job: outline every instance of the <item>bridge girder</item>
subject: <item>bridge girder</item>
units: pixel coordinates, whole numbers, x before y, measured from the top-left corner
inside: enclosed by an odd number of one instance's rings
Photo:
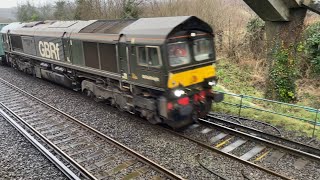
[[[290,11],[294,10],[296,8],[305,8],[315,12],[316,13],[320,14],[320,4],[319,0],[244,0],[244,2],[260,16],[263,20],[268,21],[278,22],[279,21],[289,21],[291,20],[291,16]]]

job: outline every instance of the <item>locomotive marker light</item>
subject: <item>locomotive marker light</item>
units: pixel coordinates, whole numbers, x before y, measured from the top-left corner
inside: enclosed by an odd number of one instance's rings
[[[175,89],[174,94],[176,97],[181,97],[184,93],[185,95],[185,91],[183,90],[178,90],[180,89],[176,90]]]
[[[216,84],[216,81],[212,80],[214,81],[208,82],[208,85],[213,86],[217,85]]]

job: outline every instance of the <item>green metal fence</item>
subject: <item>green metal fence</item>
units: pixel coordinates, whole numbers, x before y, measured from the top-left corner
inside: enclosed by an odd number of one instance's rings
[[[237,108],[230,108],[234,110],[228,110],[228,107],[219,108],[219,104],[217,109],[224,110],[230,113],[239,117],[248,117],[249,108],[252,114],[252,110],[254,110],[253,117],[249,117],[254,119],[259,120],[259,113],[270,114],[276,115],[280,117],[284,117],[305,122],[306,122],[312,125],[312,136],[315,137],[315,133],[320,133],[318,132],[320,124],[320,110],[314,108],[281,102],[250,96],[244,95],[240,95],[232,93],[224,92],[220,91],[216,91],[225,95],[225,98],[222,104],[228,106],[236,107]]]

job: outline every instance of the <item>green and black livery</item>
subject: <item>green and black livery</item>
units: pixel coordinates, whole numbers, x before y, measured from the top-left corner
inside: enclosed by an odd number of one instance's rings
[[[194,122],[197,117],[203,116],[210,110],[212,101],[221,101],[221,95],[211,92],[211,86],[216,84],[214,37],[213,30],[207,23],[194,16],[146,18],[123,20],[59,21],[44,21],[24,23],[12,23],[4,27],[1,31],[5,55],[1,62],[39,78],[46,79],[78,91],[81,91],[99,101],[104,101],[123,110],[146,117],[151,123],[164,123],[176,128],[183,127]]]

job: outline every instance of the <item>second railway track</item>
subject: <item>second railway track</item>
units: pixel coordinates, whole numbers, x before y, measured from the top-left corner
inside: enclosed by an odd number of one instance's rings
[[[304,142],[299,142],[287,139],[281,136],[277,135],[275,135],[250,127],[230,121],[226,120],[225,119],[220,117],[215,114],[209,114],[207,120],[202,120],[203,123],[208,124],[216,123],[236,130],[249,134],[259,137],[278,144],[291,148],[304,152],[320,157],[320,149],[317,148],[309,145]],[[233,117],[231,118],[235,119],[237,118]]]
[[[220,124],[211,122],[209,119],[214,117],[209,115],[207,120],[203,119],[199,119],[199,123],[193,125],[181,132],[176,132],[169,130],[170,132],[196,143],[212,151],[217,152],[245,164],[249,165],[280,178],[283,179],[311,179],[320,180],[320,173],[317,167],[319,167],[320,163],[319,149],[318,149],[279,137],[267,134],[252,128],[248,128],[234,124],[228,124],[229,128],[226,123],[227,122]],[[310,168],[317,170],[308,174],[308,177],[300,177],[299,172],[304,171],[308,172]],[[216,119],[216,121],[220,121],[222,119]],[[237,128],[243,130],[241,131],[237,130]]]
[[[47,143],[65,159],[71,163],[78,171],[79,176],[91,179],[122,179],[126,180],[133,179],[183,179],[181,176],[177,175],[129,148],[77,120],[22,90],[7,82],[0,78],[0,95],[1,109],[5,111],[30,129],[39,137]]]

